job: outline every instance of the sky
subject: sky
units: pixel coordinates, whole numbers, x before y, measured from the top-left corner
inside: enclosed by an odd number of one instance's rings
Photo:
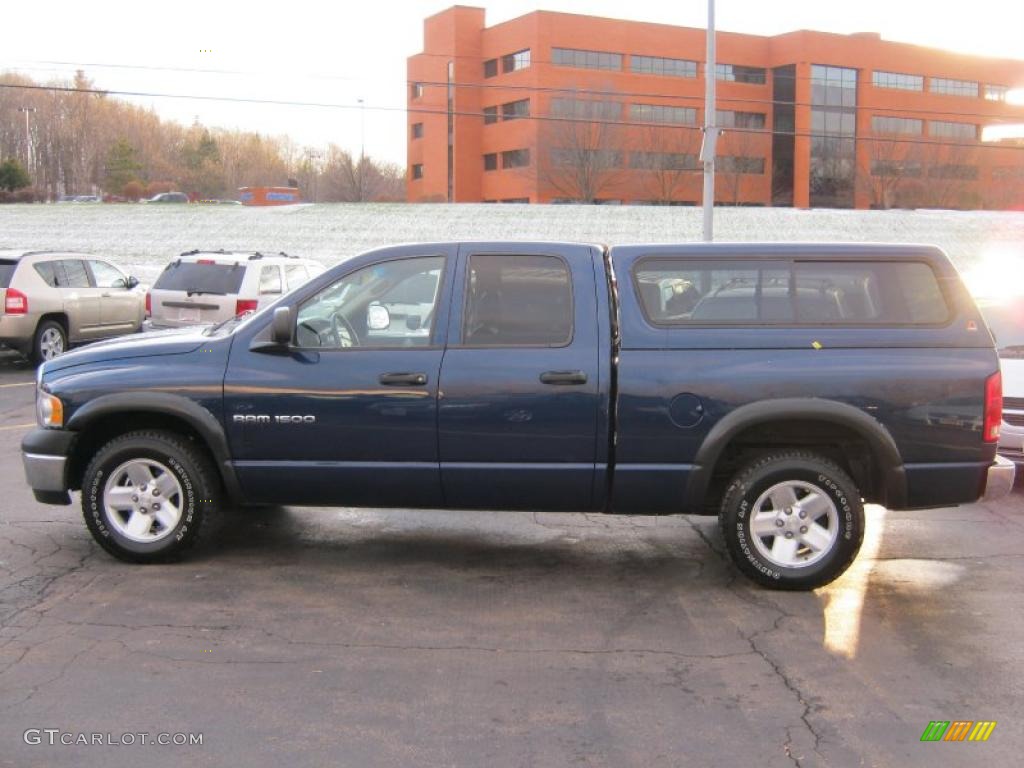
[[[147,96],[131,97],[173,120],[290,135],[298,144],[319,147],[332,143],[385,160],[405,163],[406,57],[422,50],[422,19],[454,4],[449,1],[388,0],[345,2],[176,0],[172,3],[49,0],[45,3],[4,2],[4,26],[21,34],[6,34],[0,56],[0,71],[18,71],[42,80],[71,78],[76,68],[84,69],[100,88],[162,94],[316,102],[331,107],[300,107]],[[771,35],[804,28],[840,33],[877,31],[886,39],[988,56],[1024,59],[1024,0],[974,0],[938,8],[917,0],[858,0],[839,3],[820,0],[717,0],[716,14],[718,30]],[[698,27],[706,24],[706,0],[529,0],[497,0],[472,3],[486,8],[488,26],[539,9]]]

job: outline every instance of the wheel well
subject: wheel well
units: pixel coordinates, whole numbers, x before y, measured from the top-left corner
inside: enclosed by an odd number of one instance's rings
[[[61,325],[64,330],[66,338],[69,334],[69,322],[66,314],[62,312],[57,313],[50,313],[42,315],[39,320],[36,327],[37,331],[41,324],[49,320],[55,321]]]
[[[761,455],[784,448],[799,448],[815,452],[832,461],[849,474],[868,502],[884,502],[883,469],[868,440],[855,430],[843,425],[823,420],[808,419],[763,422],[743,430],[732,437],[716,460],[705,498],[706,510],[716,512],[727,484],[741,467]]]
[[[142,429],[156,429],[174,432],[188,438],[204,451],[219,477],[220,471],[210,448],[200,434],[188,422],[171,415],[155,412],[133,412],[129,411],[104,415],[89,423],[76,439],[68,470],[68,482],[72,490],[80,490],[83,475],[88,464],[97,451],[108,442],[121,434]]]

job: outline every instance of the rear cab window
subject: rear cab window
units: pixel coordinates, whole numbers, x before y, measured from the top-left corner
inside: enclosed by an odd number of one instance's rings
[[[868,326],[934,326],[946,324],[951,318],[950,307],[932,267],[923,261],[901,260],[876,261],[828,259],[766,260],[698,259],[652,257],[639,260],[634,270],[634,285],[647,321],[656,326],[715,326],[746,325],[863,327]]]
[[[209,261],[175,261],[168,265],[154,283],[153,290],[181,291],[185,292],[221,295],[238,294],[245,274],[245,265],[237,263],[225,264]]]

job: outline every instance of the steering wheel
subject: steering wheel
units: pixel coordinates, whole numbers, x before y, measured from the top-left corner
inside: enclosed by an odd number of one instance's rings
[[[349,347],[358,346],[359,342],[358,337],[350,323],[341,313],[334,313],[331,318],[331,326],[334,337],[337,341],[339,347]]]

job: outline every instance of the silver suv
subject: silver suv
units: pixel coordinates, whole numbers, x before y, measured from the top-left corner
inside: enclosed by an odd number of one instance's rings
[[[146,299],[147,329],[171,328],[218,322],[261,308],[325,270],[318,261],[283,254],[265,255],[258,252],[212,251],[196,251],[185,252],[165,268],[153,285]]]
[[[62,354],[70,345],[134,332],[140,329],[144,316],[144,295],[137,280],[109,262],[87,254],[51,251],[0,251],[0,343],[16,350],[38,363]]]

